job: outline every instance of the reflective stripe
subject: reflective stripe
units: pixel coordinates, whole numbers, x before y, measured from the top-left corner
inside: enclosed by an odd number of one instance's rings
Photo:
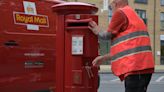
[[[126,56],[133,55],[138,53],[147,52],[151,52],[151,47],[149,46],[141,46],[139,47],[138,47],[131,49],[126,50],[119,53],[111,57],[111,62],[116,61],[114,60],[120,59]]]
[[[118,38],[112,42],[112,46],[116,45],[122,42],[132,39],[139,37],[144,36],[148,37],[149,36],[148,32],[144,31],[136,31],[138,32],[134,32],[126,35],[119,38]]]

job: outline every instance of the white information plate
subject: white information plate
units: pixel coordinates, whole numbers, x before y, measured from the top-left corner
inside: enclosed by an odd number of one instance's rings
[[[72,55],[82,55],[83,53],[83,36],[79,35],[81,36],[77,35],[74,35],[76,36],[72,36]]]

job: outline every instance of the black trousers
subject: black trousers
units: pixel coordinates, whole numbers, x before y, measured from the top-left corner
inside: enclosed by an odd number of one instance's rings
[[[151,79],[152,74],[138,74],[134,75],[130,75],[125,78],[125,92],[147,92],[147,88]]]

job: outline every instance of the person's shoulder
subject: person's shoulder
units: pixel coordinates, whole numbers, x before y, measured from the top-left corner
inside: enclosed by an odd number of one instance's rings
[[[113,15],[118,16],[124,16],[124,14],[122,10],[121,9],[117,9],[114,13]]]
[[[121,13],[123,11],[120,9],[118,9],[114,12],[117,13]]]

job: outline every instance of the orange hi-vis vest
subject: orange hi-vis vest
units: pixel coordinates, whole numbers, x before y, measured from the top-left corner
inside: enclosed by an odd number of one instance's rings
[[[117,34],[112,40],[111,53],[110,51],[111,56],[111,60],[112,68],[113,73],[117,76],[123,75],[130,72],[143,70],[146,69],[154,68],[154,60],[151,48],[150,39],[147,30],[146,26],[142,20],[138,16],[135,12],[133,12],[135,11],[128,6],[123,7],[125,8],[120,8],[120,9],[126,16],[128,20],[128,25],[127,29]]]

